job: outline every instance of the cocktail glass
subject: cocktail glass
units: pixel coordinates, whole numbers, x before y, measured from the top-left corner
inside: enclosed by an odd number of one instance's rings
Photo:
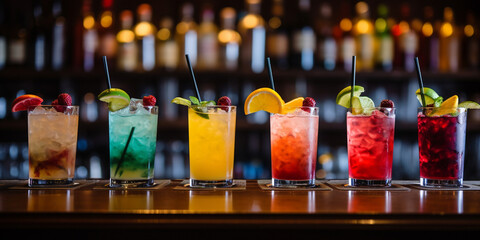
[[[207,106],[202,108],[205,112],[189,106],[188,112],[189,142],[190,178],[189,187],[229,187],[233,186],[234,147],[235,143],[236,106]]]
[[[158,119],[158,106],[145,106],[138,104],[134,107],[130,106],[114,112],[109,112],[109,130],[110,164],[110,187],[120,187],[127,188],[152,186],[154,183],[154,163],[156,148],[157,127]]]
[[[420,108],[417,116],[418,130],[420,180],[420,186],[437,187],[461,187],[463,183],[464,159],[466,132],[467,113],[465,108],[458,108],[452,109],[453,114],[448,114],[440,116],[435,116],[435,112],[440,108],[428,107]]]
[[[64,185],[73,184],[75,169],[76,152],[77,146],[78,120],[79,106],[63,106],[59,105],[53,106],[41,105],[43,106],[32,106],[27,109],[28,113],[28,138],[29,160],[29,186],[52,185]]]
[[[364,109],[364,112],[369,112],[369,115],[363,114],[352,114],[352,108],[347,113],[347,130],[349,174],[348,184],[351,186],[391,186],[392,172],[392,163],[394,143],[395,113],[395,108],[377,107],[379,108]]]
[[[273,187],[306,187],[315,185],[315,173],[317,152],[318,130],[319,119],[317,107],[300,107],[287,114],[271,114],[270,119],[271,145],[272,183]]]

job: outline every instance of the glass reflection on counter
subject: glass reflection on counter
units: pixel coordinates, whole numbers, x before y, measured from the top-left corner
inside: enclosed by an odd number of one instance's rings
[[[390,213],[392,208],[391,197],[391,192],[385,191],[383,195],[378,193],[374,193],[359,191],[348,191],[348,212],[358,213],[363,212],[371,212]]]
[[[276,212],[316,212],[315,191],[297,191],[293,194],[290,192],[284,192],[278,191],[280,192],[271,191],[271,212],[275,213]]]
[[[232,204],[232,193],[228,191],[209,192],[205,191],[189,191],[189,211],[202,212],[232,212],[233,209]]]
[[[128,211],[131,210],[144,210],[153,208],[153,197],[150,191],[139,191],[117,190],[109,190],[109,211],[116,210]]]
[[[71,211],[73,210],[74,202],[73,195],[70,190],[28,190],[28,202],[27,207],[28,211],[47,211],[60,212]]]
[[[440,208],[443,213],[464,213],[463,196],[463,191],[432,191],[420,190],[420,212],[437,212]]]

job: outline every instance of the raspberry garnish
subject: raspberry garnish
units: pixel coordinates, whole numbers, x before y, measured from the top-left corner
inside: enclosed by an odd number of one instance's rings
[[[224,96],[220,98],[219,98],[217,102],[217,105],[224,106],[231,106],[231,101],[229,97],[225,96]],[[223,110],[228,112],[229,110],[229,108],[227,107],[223,107],[220,109],[224,109]]]
[[[303,102],[302,107],[303,105],[302,110],[310,113],[311,111],[312,110],[308,107],[315,107],[316,103],[314,99],[310,97],[306,97]]]
[[[389,108],[393,108],[394,106],[394,105],[393,101],[386,99],[384,100],[382,100],[380,106],[380,107]]]
[[[143,99],[143,105],[146,106],[155,106],[156,104],[156,98],[152,95],[148,95],[150,96],[144,96]]]
[[[62,105],[71,106],[72,104],[72,99],[70,95],[66,93],[63,93],[59,95],[57,99],[58,99],[58,105]]]

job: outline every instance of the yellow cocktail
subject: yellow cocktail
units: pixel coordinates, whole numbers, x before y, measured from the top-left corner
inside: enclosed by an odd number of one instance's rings
[[[236,115],[236,106],[208,106],[195,109],[189,106],[188,113],[189,137],[190,178],[190,186],[194,187],[219,186],[231,186],[233,183],[233,174],[235,135]]]

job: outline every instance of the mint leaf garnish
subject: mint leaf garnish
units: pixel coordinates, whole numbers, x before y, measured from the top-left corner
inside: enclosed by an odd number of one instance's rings
[[[199,100],[195,97],[193,96],[188,97],[190,98],[191,102],[195,105],[200,105],[200,104]]]

